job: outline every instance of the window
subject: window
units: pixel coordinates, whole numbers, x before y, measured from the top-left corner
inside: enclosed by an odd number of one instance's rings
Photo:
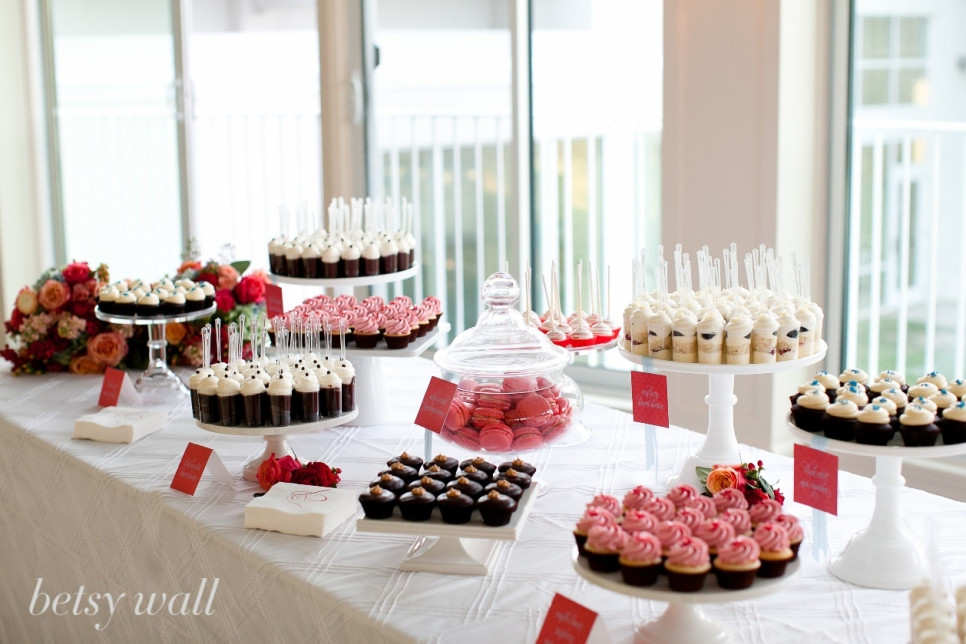
[[[928,91],[926,71],[927,53],[927,18],[919,16],[862,16],[857,20],[856,76],[859,87],[858,95],[862,106],[891,105],[924,105],[928,100]]]

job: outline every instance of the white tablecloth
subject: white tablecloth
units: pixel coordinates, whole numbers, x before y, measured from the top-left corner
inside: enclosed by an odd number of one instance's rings
[[[264,448],[262,440],[213,434],[195,427],[184,399],[171,404],[167,428],[130,446],[71,440],[72,420],[96,409],[100,378],[54,375],[15,378],[0,372],[0,546],[4,568],[0,588],[0,641],[325,642],[475,641],[534,642],[554,593],[562,593],[599,613],[613,641],[631,642],[634,624],[662,614],[667,604],[632,599],[599,588],[581,579],[571,568],[572,526],[595,492],[620,494],[640,483],[660,488],[701,440],[701,435],[675,428],[657,430],[657,450],[648,468],[648,431],[624,413],[588,404],[583,415],[593,437],[579,446],[549,449],[529,456],[550,490],[537,499],[519,541],[499,543],[488,577],[399,572],[398,567],[414,537],[357,532],[351,520],[323,539],[290,536],[243,528],[243,509],[258,486],[240,479],[241,465]],[[757,600],[705,606],[703,611],[746,643],[810,642],[908,642],[907,592],[863,589],[840,582],[827,572],[827,559],[813,550],[812,510],[788,501],[787,510],[800,516],[807,527],[800,578],[782,592]],[[360,492],[388,458],[403,451],[423,453],[423,431],[410,425],[434,365],[423,359],[386,360],[388,396],[395,406],[397,422],[379,427],[344,427],[290,438],[301,460],[323,460],[344,470],[341,487]],[[965,505],[907,488],[901,499],[910,528],[926,543],[933,538],[948,583],[966,583]],[[868,524],[875,498],[870,480],[844,473],[840,474],[840,517],[828,517],[828,544],[833,554],[841,550],[851,535]],[[235,476],[234,490],[206,475],[193,498],[168,487],[188,440],[214,448]],[[207,615],[136,614],[135,594],[191,592],[192,609],[201,579],[219,580]],[[765,460],[770,480],[792,492],[791,460],[743,446],[744,458]],[[86,603],[74,604],[81,585],[86,593],[126,593],[109,622],[103,598],[97,615],[83,615]],[[57,615],[30,608],[39,581],[48,597],[71,593]],[[462,458],[470,453],[438,442],[433,449]]]

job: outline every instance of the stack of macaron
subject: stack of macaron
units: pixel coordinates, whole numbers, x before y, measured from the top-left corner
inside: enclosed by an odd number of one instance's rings
[[[750,507],[743,494],[735,489],[728,488],[711,497],[699,494],[693,486],[682,484],[671,489],[666,496],[659,496],[645,486],[637,486],[620,497],[599,493],[587,505],[573,532],[580,557],[586,558],[589,569],[603,573],[619,573],[622,582],[637,587],[657,584],[660,575],[666,575],[669,589],[681,592],[695,592],[703,589],[707,575],[713,571],[719,588],[733,590],[748,588],[758,578],[775,578],[785,574],[788,563],[796,559],[805,532],[795,516],[783,514],[781,503],[771,499],[761,500]]]
[[[560,386],[547,378],[535,376],[513,376],[484,382],[467,379],[461,380],[443,426],[442,437],[468,449],[482,449],[489,452],[525,451],[539,448],[556,440],[569,429],[573,421],[573,407],[568,399],[562,395]]]
[[[428,521],[438,515],[438,520],[450,524],[467,524],[477,515],[477,520],[488,526],[502,526],[508,524],[530,485],[537,468],[519,459],[505,462],[498,466],[479,456],[460,461],[454,458],[441,454],[426,462],[421,458],[405,452],[386,461],[388,466],[379,472],[369,484],[369,488],[358,497],[366,517],[370,519],[389,519],[400,518],[407,521]]]
[[[181,279],[174,281],[169,278],[164,278],[156,282],[150,283],[139,280],[122,280],[103,286],[99,291],[97,297],[97,306],[99,311],[106,315],[150,317],[175,316],[208,308],[214,303],[215,289],[209,282],[203,281],[196,283],[188,279]]]
[[[393,349],[401,349],[435,329],[443,312],[440,300],[434,296],[427,296],[419,304],[415,304],[410,297],[401,295],[388,302],[379,296],[371,296],[359,301],[354,296],[345,294],[334,298],[323,294],[306,300],[283,316],[282,325],[291,326],[305,320],[323,320],[331,332],[332,346],[339,347],[344,344],[360,349],[370,349],[378,346]],[[270,336],[274,336],[275,328],[270,331]]]
[[[809,432],[822,433],[828,438],[874,445],[890,445],[898,432],[902,444],[908,447],[935,446],[941,437],[943,444],[966,443],[966,382],[961,377],[950,381],[941,373],[935,371],[924,374],[915,383],[907,384],[903,374],[894,370],[884,370],[873,379],[860,369],[846,369],[838,377],[825,371],[818,372],[791,397],[791,414],[796,426]]]

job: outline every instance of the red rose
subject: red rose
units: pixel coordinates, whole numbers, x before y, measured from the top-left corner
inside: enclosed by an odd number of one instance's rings
[[[71,311],[76,317],[86,318],[90,316],[96,306],[96,302],[93,300],[87,299],[89,300],[75,301],[71,304]]]
[[[213,286],[217,286],[218,280],[218,276],[214,273],[207,272],[203,272],[198,275],[196,282],[204,281],[209,283],[213,285]]]
[[[14,307],[10,320],[6,324],[7,331],[11,333],[16,333],[20,331],[24,318],[24,314],[18,309]]]
[[[217,306],[217,310],[223,313],[230,312],[235,307],[236,302],[230,290],[226,289],[216,291],[215,300]]]
[[[270,457],[261,463],[257,471],[257,478],[259,483],[263,489],[268,490],[277,482],[290,482],[292,477],[292,472],[300,468],[301,464],[296,459],[289,455],[284,456],[282,459],[276,459],[274,452]]]
[[[242,278],[235,288],[234,293],[240,304],[260,303],[264,300],[265,284],[259,279],[252,276],[247,276]]]
[[[63,269],[62,273],[67,284],[72,285],[85,281],[90,277],[91,273],[89,265],[85,262],[74,262]]]
[[[340,480],[341,469],[337,468],[333,469],[323,462],[312,462],[307,464],[300,469],[292,472],[291,478],[291,482],[301,484],[325,487],[336,487]]]
[[[750,486],[746,486],[744,490],[744,496],[750,507],[761,501],[769,498],[767,494],[758,488],[754,488]]]
[[[784,495],[780,492],[780,490],[776,488],[773,488],[774,496],[774,500],[778,501],[779,503],[783,505],[785,499]]]

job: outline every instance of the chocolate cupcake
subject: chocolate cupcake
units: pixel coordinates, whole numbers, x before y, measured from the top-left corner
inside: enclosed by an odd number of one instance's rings
[[[471,465],[477,469],[486,473],[491,476],[497,471],[497,467],[493,464],[487,461],[481,456],[477,456],[472,459],[467,459],[459,463],[459,467],[464,470]]]
[[[483,493],[486,494],[494,490],[501,494],[508,496],[514,500],[519,501],[523,494],[523,489],[505,479],[491,482],[485,486]]]
[[[476,503],[472,497],[461,493],[459,489],[451,488],[444,493],[438,495],[436,502],[439,509],[441,517],[444,523],[453,524],[464,524],[469,522]]]
[[[620,551],[618,562],[621,570],[622,579],[626,584],[640,587],[653,585],[657,581],[658,575],[662,568],[661,548],[660,543],[654,535],[646,532],[639,532],[628,536],[625,545]]]
[[[447,484],[435,479],[424,476],[409,483],[407,487],[410,491],[416,487],[421,487],[428,493],[437,496],[443,493],[447,488]]]
[[[359,495],[359,501],[367,518],[372,519],[385,519],[391,517],[397,501],[396,495],[392,492],[383,488],[378,485],[374,485],[366,492]]]
[[[912,403],[917,397],[928,398],[939,392],[939,387],[933,383],[928,381],[923,381],[911,386],[906,393]]]
[[[966,402],[960,401],[946,408],[941,419],[937,423],[940,428],[944,444],[958,444],[966,442]]]
[[[707,575],[711,569],[710,557],[707,544],[702,540],[696,537],[686,537],[673,545],[670,549],[664,566],[667,574],[670,589],[679,592],[696,592],[701,590]]]
[[[136,314],[141,317],[155,317],[161,314],[159,297],[154,291],[143,295],[136,300]]]
[[[416,469],[415,469],[398,462],[388,466],[390,467],[377,473],[380,476],[387,473],[402,479],[406,485],[420,477]]]
[[[387,472],[378,476],[376,479],[370,482],[369,487],[378,486],[393,493],[397,498],[408,491],[407,485],[402,479]]]
[[[497,469],[501,472],[505,472],[512,468],[518,472],[522,472],[532,477],[536,471],[536,467],[518,458],[517,458],[512,461],[502,463]]]
[[[459,472],[459,476],[476,482],[485,487],[491,480],[491,476],[485,472],[479,470],[474,466],[471,465]]]
[[[895,430],[899,430],[899,425],[898,417],[903,413],[908,402],[908,397],[901,389],[892,388],[882,392],[881,396],[892,401],[896,407],[896,411],[892,415],[891,422]]]
[[[946,409],[958,402],[960,399],[947,389],[940,389],[939,392],[930,397],[929,401],[937,406],[937,416],[942,417]]]
[[[429,519],[436,504],[435,496],[429,493],[421,487],[416,487],[402,495],[398,500],[399,508],[403,519],[411,521],[424,521]]]
[[[720,587],[731,590],[738,590],[750,587],[754,581],[761,564],[759,559],[760,547],[754,539],[743,536],[737,536],[721,546],[716,557],[713,562],[713,567]]]
[[[443,469],[434,463],[425,468],[422,475],[431,478],[439,480],[446,483],[452,480],[455,476],[449,470]]]
[[[511,468],[503,472],[498,473],[494,478],[494,480],[506,480],[517,485],[525,490],[529,488],[531,484],[531,478],[527,473],[519,472],[512,468]]]
[[[423,465],[428,468],[430,465],[435,464],[440,468],[448,471],[454,476],[459,466],[459,461],[454,458],[446,456],[442,454],[438,454],[429,462]]]
[[[856,404],[860,409],[869,403],[868,392],[864,386],[855,381],[851,381],[840,387],[836,392],[836,400],[850,400]]]
[[[874,404],[868,404],[861,410],[856,418],[855,434],[855,442],[872,445],[886,445],[892,438],[895,432],[891,424],[888,412],[884,407]]]
[[[829,404],[829,399],[824,389],[815,389],[804,392],[790,408],[796,426],[806,431],[817,432],[822,430],[821,421],[823,415]]]
[[[391,467],[394,463],[399,462],[418,471],[423,465],[423,460],[420,456],[410,455],[405,451],[400,454],[390,459],[386,463],[386,465]]]
[[[826,437],[843,441],[852,441],[854,437],[854,432],[859,409],[855,403],[849,400],[838,400],[828,406],[821,420],[821,425]]]
[[[826,371],[820,371],[815,373],[813,378],[821,383],[824,388],[831,404],[834,402],[837,389],[841,386],[839,379],[834,375]]]
[[[935,422],[935,413],[916,404],[910,404],[899,418],[900,426],[899,431],[905,445],[910,447],[925,446],[931,446],[935,444],[941,432],[940,428]]]
[[[809,382],[799,386],[797,392],[789,397],[790,402],[793,406],[802,395],[809,391],[818,389],[824,392],[825,388],[818,380],[812,379]]]
[[[517,507],[517,502],[511,498],[501,494],[494,490],[476,500],[476,506],[480,513],[483,523],[490,526],[502,526],[509,523],[513,513]]]
[[[479,497],[483,494],[483,485],[475,481],[469,479],[464,476],[461,476],[455,480],[451,481],[445,485],[446,489],[457,489],[463,494],[475,499]]]

